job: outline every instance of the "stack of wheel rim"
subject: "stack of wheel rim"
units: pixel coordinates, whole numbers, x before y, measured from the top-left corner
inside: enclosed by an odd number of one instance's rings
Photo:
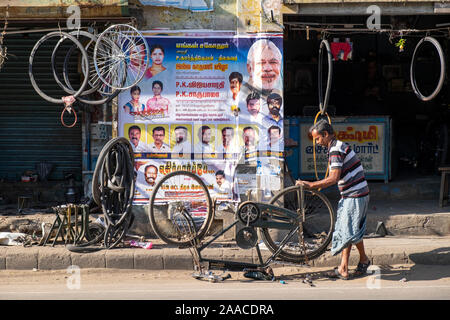
[[[67,33],[60,31],[50,32],[38,40],[31,52],[29,60],[29,76],[33,87],[40,96],[47,101],[56,104],[64,104],[62,97],[53,97],[41,90],[35,78],[33,65],[40,49],[46,41],[59,39],[53,50],[50,62],[54,78],[59,87],[79,102],[89,105],[97,105],[108,103],[122,91],[130,88],[138,83],[142,79],[149,64],[149,50],[147,42],[140,32],[132,26],[125,24],[118,24],[109,27],[98,36],[90,32],[78,30]],[[68,65],[71,58],[74,54],[80,54],[81,58],[82,82],[77,90],[70,82],[70,78]],[[67,41],[72,41],[72,46],[66,53],[62,70],[58,69],[56,58],[61,51],[61,45]]]

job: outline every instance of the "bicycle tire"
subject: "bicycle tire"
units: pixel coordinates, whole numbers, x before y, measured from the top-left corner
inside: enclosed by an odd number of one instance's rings
[[[109,27],[100,34],[96,43],[94,50],[94,65],[98,76],[104,84],[113,89],[120,90],[127,90],[141,81],[149,64],[149,52],[148,43],[140,32],[135,28],[129,25],[123,24],[117,24]],[[145,50],[145,57],[143,65],[136,78],[129,83],[127,83],[129,76],[127,75],[132,58],[128,62],[124,54],[131,50],[129,48],[123,53],[122,46],[128,41],[134,43],[136,47],[143,45]],[[99,48],[102,44],[106,49],[105,43],[107,43],[118,48],[120,52],[116,51],[109,52],[107,49],[102,52],[110,59],[105,61],[105,55],[102,57]],[[101,70],[109,67],[109,71],[113,70],[113,67],[123,65],[124,70],[120,70],[117,67],[118,73],[108,77],[104,77],[109,73],[105,73]],[[135,34],[135,38],[139,39],[142,43],[136,44],[134,39],[130,39],[134,36],[132,35],[129,37],[123,34],[129,33],[132,32]],[[108,34],[110,32],[120,34],[117,39],[111,40]],[[125,78],[125,83],[120,79],[116,82],[115,75],[121,78]],[[122,34],[121,28],[125,28],[125,32]],[[139,50],[134,52],[133,55],[140,52]],[[109,65],[107,61],[113,61]],[[120,29],[117,32],[113,29]],[[124,42],[123,38],[127,38]],[[103,64],[103,68],[99,66]],[[114,41],[119,41],[119,44]]]
[[[332,235],[334,227],[335,217],[334,209],[328,199],[320,192],[313,190],[304,188],[305,195],[304,199],[308,198],[307,194],[311,195],[315,201],[320,201],[325,206],[321,213],[324,216],[320,216],[321,225],[311,223],[314,217],[314,213],[311,200],[309,205],[305,200],[305,208],[307,212],[305,213],[304,232],[307,236],[305,242],[308,247],[314,246],[314,249],[308,250],[305,256],[302,245],[299,240],[297,244],[289,245],[295,249],[291,250],[286,246],[282,247],[278,256],[281,260],[296,263],[300,263],[317,258],[325,252],[332,239]],[[274,239],[274,231],[278,229],[262,228],[258,228],[259,235],[263,241],[273,254],[280,249],[276,239]],[[283,196],[286,196],[290,193],[297,193],[297,198],[292,201],[299,203],[299,198],[300,186],[294,186],[285,189],[278,193],[270,200],[269,204],[287,207],[290,206],[279,199]],[[319,242],[316,248],[313,244],[315,241]],[[299,208],[290,208],[294,210]],[[265,219],[264,214],[262,219]],[[298,254],[294,252],[299,251]]]
[[[94,171],[92,179],[92,197],[96,204],[101,207],[101,191],[99,182],[99,178],[104,160],[109,150],[113,146],[118,143],[127,143],[130,149],[130,153],[134,162],[134,153],[127,139],[123,137],[118,137],[113,139],[112,139],[105,144],[102,149],[98,157]]]
[[[31,83],[36,92],[44,99],[49,102],[56,104],[65,104],[61,98],[57,99],[49,96],[42,91],[37,84],[33,72],[33,63],[37,50],[41,47],[42,43],[53,37],[65,37],[71,40],[78,47],[82,54],[82,58],[87,66],[89,62],[86,50],[85,51],[84,47],[76,38],[69,34],[64,32],[55,31],[47,34],[40,38],[32,49],[29,60],[29,67],[28,71]],[[85,77],[79,89],[73,95],[75,99],[82,94],[86,86],[88,81],[88,77]]]
[[[422,101],[429,101],[433,99],[438,95],[442,88],[444,82],[446,65],[443,50],[439,42],[435,38],[427,36],[421,39],[416,46],[412,58],[410,68],[410,79],[412,88],[416,96]],[[423,95],[418,88],[416,81],[415,70],[415,66],[417,57],[417,53],[420,46],[426,42],[430,42],[434,46],[437,51],[439,55],[441,69],[440,67],[440,74],[438,84],[434,91],[428,96]]]
[[[318,69],[318,77],[319,109],[323,115],[327,110],[330,93],[332,80],[333,68],[333,57],[331,51],[329,42],[326,40],[322,40],[320,44],[319,50]],[[325,97],[323,97],[322,76],[322,62],[323,50],[324,46],[327,52],[328,62],[328,66],[327,87],[325,93]]]
[[[191,237],[174,240],[178,236],[175,233],[173,226],[176,223],[169,218],[170,202],[167,206],[167,211],[157,210],[155,202],[157,196],[161,196],[168,200],[169,198],[164,191],[164,193],[159,193],[166,182],[174,177],[177,177],[176,181],[180,183],[183,181],[188,181],[192,184],[192,179],[198,184],[203,192],[204,199],[192,201],[198,206],[202,201],[206,207],[206,218],[201,222],[201,226],[196,231],[196,240],[202,240],[210,228],[213,219],[212,202],[208,189],[201,179],[196,175],[188,171],[176,171],[165,175],[156,185],[153,190],[148,211],[149,220],[155,234],[162,240],[168,244],[173,244],[182,246],[191,244],[194,239]],[[172,203],[181,202],[183,198],[186,203],[187,202],[186,197],[176,195],[175,198],[180,198],[172,201],[174,202]],[[187,211],[183,204],[183,208],[180,212],[184,213]],[[191,212],[188,213],[192,216]],[[180,176],[186,176],[183,178]]]
[[[67,52],[64,60],[63,69],[63,77],[65,85],[58,75],[57,71],[56,60],[56,55],[61,45],[65,39],[61,38],[55,46],[52,53],[51,60],[52,70],[54,78],[58,85],[65,91],[70,94],[74,94],[76,91],[72,86],[69,79],[68,74],[68,63],[71,56],[74,51],[77,48],[74,44]],[[96,36],[88,32],[80,30],[81,31],[74,31],[67,33],[74,36],[82,36],[87,38],[91,41],[85,46],[85,49],[88,54],[88,48],[91,44],[93,40],[94,44],[96,40]],[[89,64],[82,64],[82,71],[85,78],[86,75],[91,76],[91,72],[87,71]],[[97,88],[91,86],[91,88],[84,91],[81,95],[86,95],[97,91]],[[88,79],[88,84],[91,85],[91,84]]]
[[[114,92],[107,94],[102,99],[96,100],[85,99],[81,97],[98,91],[101,94],[105,94],[104,92],[100,92],[100,87],[104,86],[104,85],[99,78],[92,80],[93,78],[92,73],[96,74],[95,68],[91,69],[84,64],[82,64],[83,74],[85,77],[88,76],[88,83],[91,87],[91,88],[83,92],[80,96],[76,98],[79,102],[90,105],[99,105],[107,103],[117,96],[121,91],[119,90],[114,90]],[[63,39],[58,42],[53,51],[51,61],[52,65],[53,73],[55,80],[61,88],[65,91],[70,94],[74,94],[76,92],[73,88],[70,82],[68,75],[68,62],[72,53],[75,50],[76,46],[72,46],[67,53],[65,57],[63,69],[63,74],[65,85],[61,81],[57,73],[56,66],[55,55]],[[85,49],[87,53],[88,51],[87,47],[93,42],[96,43],[97,37],[89,32],[83,31],[74,31],[68,34],[75,35],[81,35],[90,39],[90,41]],[[90,61],[89,66],[93,64]],[[89,69],[89,72],[86,70]]]

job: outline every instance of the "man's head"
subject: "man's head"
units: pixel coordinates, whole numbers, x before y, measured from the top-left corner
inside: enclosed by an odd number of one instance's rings
[[[177,144],[180,143],[181,143],[187,140],[187,136],[188,130],[187,128],[182,126],[179,126],[174,129],[175,134],[175,140]]]
[[[229,75],[230,89],[233,94],[238,94],[240,90],[243,81],[243,77],[241,73],[237,72],[233,72]]]
[[[269,113],[275,117],[276,117],[280,114],[280,110],[282,105],[282,97],[277,93],[272,93],[268,96],[267,100],[268,108],[269,109]]]
[[[281,136],[281,131],[280,127],[273,125],[268,130],[269,141],[271,146],[272,146],[278,142]]]
[[[129,140],[135,147],[138,145],[141,135],[141,130],[139,126],[134,126],[136,125],[132,126],[128,129]]]
[[[259,93],[255,92],[253,92],[249,94],[246,99],[248,112],[251,116],[256,117],[258,114],[260,110],[260,97]]]
[[[272,41],[265,39],[259,39],[251,47],[248,53],[247,60],[247,70],[253,82],[255,83],[263,89],[272,90],[280,76],[282,57],[280,50],[275,45]]]
[[[228,147],[231,143],[233,139],[234,135],[234,131],[232,127],[226,127],[222,129],[222,139],[223,145],[224,147]]]
[[[157,176],[158,171],[156,166],[152,165],[147,165],[145,168],[144,172],[145,174],[145,181],[150,185],[154,187]]]
[[[202,143],[205,144],[209,144],[211,139],[211,128],[208,126],[202,126],[199,131],[199,137]]]
[[[155,145],[159,146],[163,144],[165,136],[165,128],[161,126],[159,126],[154,128],[153,127],[152,134]]]
[[[218,170],[220,171],[217,171],[215,175],[216,177],[216,182],[218,186],[221,186],[225,180],[225,175],[223,170]]]
[[[325,119],[321,119],[312,126],[310,127],[309,132],[312,136],[313,140],[318,144],[322,146],[328,147],[329,144],[335,137],[334,131],[332,127]]]
[[[255,132],[254,128],[250,127],[245,127],[243,131],[243,136],[245,147],[247,147],[247,148],[255,145]]]
[[[160,95],[163,89],[163,83],[161,81],[157,80],[152,82],[152,90],[155,96],[156,96]]]

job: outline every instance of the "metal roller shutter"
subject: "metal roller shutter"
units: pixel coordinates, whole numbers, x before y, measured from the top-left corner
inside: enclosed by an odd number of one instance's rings
[[[43,34],[32,33],[28,34],[16,34],[5,37],[4,43],[8,51],[8,58],[0,72],[0,178],[9,181],[18,181],[25,170],[36,170],[36,165],[44,161],[54,165],[48,180],[63,180],[65,174],[72,172],[81,177],[82,158],[81,115],[77,106],[75,107],[79,115],[77,124],[72,128],[65,128],[60,121],[60,114],[63,106],[49,103],[39,96],[32,87],[28,74],[28,69],[30,52],[37,41]],[[34,65],[35,75],[37,82],[42,90],[53,97],[59,97],[68,95],[58,88],[51,72],[50,59],[55,42],[48,41],[38,52],[39,57]],[[75,85],[80,82],[77,70],[77,61],[72,61],[71,66],[71,83]]]

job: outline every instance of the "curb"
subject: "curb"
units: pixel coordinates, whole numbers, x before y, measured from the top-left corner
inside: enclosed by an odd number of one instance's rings
[[[156,245],[150,250],[135,248],[122,248],[86,253],[72,253],[62,246],[58,247],[0,247],[0,270],[57,270],[66,269],[73,265],[83,268],[131,269],[146,270],[193,270],[193,260],[189,249],[180,249],[163,245]],[[367,254],[374,265],[413,264],[440,265],[450,265],[450,237],[426,237],[402,238],[389,237],[364,239]],[[244,250],[234,246],[231,247],[204,249],[201,256],[207,258],[259,263],[256,249]],[[328,250],[323,256],[309,262],[310,267],[334,267],[340,263],[340,255],[332,256]],[[350,256],[350,266],[356,266],[359,256],[354,246]],[[264,259],[271,255],[268,250],[261,250]]]

